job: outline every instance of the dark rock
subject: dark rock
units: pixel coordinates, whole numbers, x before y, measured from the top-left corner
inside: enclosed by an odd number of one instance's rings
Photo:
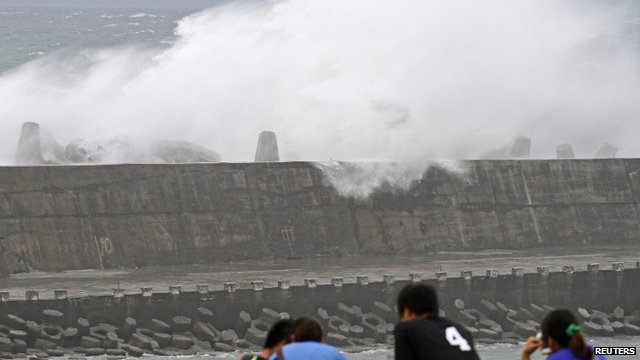
[[[336,347],[346,347],[348,344],[348,338],[343,335],[332,332],[329,332],[326,337],[326,343],[329,345]]]
[[[27,329],[26,325],[26,321],[19,317],[15,315],[11,314],[8,314],[6,320],[7,321],[6,325],[15,330],[21,330],[26,331]]]
[[[87,348],[85,351],[85,355],[88,356],[97,356],[104,355],[106,352],[106,350],[102,348]]]
[[[624,322],[627,323],[631,324],[635,326],[639,326],[640,328],[640,315],[632,315],[630,316],[626,316]]]
[[[596,324],[603,326],[605,325],[609,325],[610,322],[607,315],[601,312],[595,313],[597,312],[595,312],[591,314],[589,321]]]
[[[337,315],[345,320],[349,323],[351,324],[355,324],[359,323],[357,315],[355,311],[350,307],[349,307],[343,303],[339,303],[338,308]]]
[[[22,339],[13,339],[14,347],[14,353],[25,353],[28,347],[26,341]]]
[[[150,338],[152,338],[154,334],[154,332],[148,329],[144,328],[138,328],[137,330],[136,328],[136,333],[142,335],[146,336]]]
[[[163,333],[155,333],[153,336],[153,340],[154,340],[159,344],[160,348],[165,348],[171,346],[171,335]]]
[[[547,312],[545,309],[537,305],[532,303],[531,305],[530,303],[531,313],[535,316],[536,320],[541,320],[543,319]]]
[[[211,343],[206,341],[194,340],[194,348],[197,347],[201,350],[206,351],[212,350],[212,348]]]
[[[48,355],[52,357],[60,357],[65,355],[65,351],[61,349],[48,349],[50,350],[46,350],[47,355]]]
[[[53,342],[57,344],[60,344],[61,342],[63,330],[60,326],[45,325],[42,329],[40,336],[44,339]]]
[[[526,324],[531,326],[538,330],[540,329],[540,324],[537,322],[533,320],[529,320],[525,322],[527,323]]]
[[[264,323],[270,328],[274,323],[280,320],[280,313],[268,308],[263,308],[260,313],[260,320]]]
[[[250,326],[258,329],[262,331],[268,332],[270,330],[270,326],[260,320],[253,320]]]
[[[244,311],[239,312],[239,316],[235,327],[236,331],[240,337],[244,337],[246,334],[247,330],[250,326],[252,320],[250,314]]]
[[[45,352],[43,351],[39,351],[34,354],[36,358],[43,359],[48,359],[49,355]]]
[[[342,325],[346,325],[350,327],[352,325],[348,323],[348,322],[341,318],[337,316],[330,316],[327,326],[331,331],[335,332],[339,332],[339,326]]]
[[[160,320],[156,319],[152,319],[149,326],[149,329],[155,333],[165,333],[170,334],[172,333],[172,329],[170,325]]]
[[[365,335],[369,337],[374,337],[376,333],[376,327],[379,325],[385,325],[386,323],[384,319],[377,315],[372,313],[367,313],[362,316],[361,325],[364,329]]]
[[[630,323],[626,323],[624,326],[624,330],[625,334],[633,336],[637,336],[640,335],[640,327],[632,324]]]
[[[105,338],[102,343],[102,347],[106,349],[112,349],[117,348],[119,339],[115,332],[108,332],[105,336]]]
[[[213,332],[206,324],[198,322],[193,327],[193,332],[196,338],[203,341],[207,341],[211,342],[216,340],[216,336]]]
[[[472,336],[472,337],[476,337],[478,333],[479,330],[475,327],[471,326],[467,326],[469,327],[465,327],[469,332]]]
[[[351,308],[356,317],[356,322],[354,323],[360,323],[362,319],[363,314],[362,310],[359,306],[355,305],[354,304]]]
[[[192,345],[193,347],[194,342],[192,338],[187,336],[176,334],[174,334],[171,339],[171,345],[176,348],[179,349],[183,349],[183,350],[191,348]]]
[[[206,324],[207,326],[217,339],[218,338],[220,337],[220,331],[214,326],[210,324]]]
[[[90,329],[91,328],[90,324],[88,320],[83,318],[78,318],[76,322],[76,326],[78,330],[78,335],[82,336],[86,336],[89,335]]]
[[[236,344],[236,347],[240,349],[247,349],[251,348],[252,344],[248,341],[244,339],[240,339]]]
[[[528,325],[525,323],[519,322],[515,322],[513,325],[512,332],[524,338],[527,338],[531,336],[535,336],[536,335],[536,331],[535,327]]]
[[[387,323],[386,325],[386,329],[388,334],[392,334],[394,333],[395,325],[392,323]]]
[[[486,344],[486,345],[491,344],[496,344],[497,342],[497,340],[492,338],[484,337],[479,337],[475,340],[479,343]],[[489,330],[483,330],[486,331],[491,331]],[[481,334],[480,336],[482,336]]]
[[[464,325],[472,327],[475,326],[475,325],[478,320],[479,319],[472,315],[469,311],[465,310],[462,310],[458,312],[457,320]]]
[[[192,322],[191,318],[184,316],[176,316],[172,318],[172,322],[173,326],[175,332],[182,333],[190,331],[192,326]]]
[[[614,308],[612,315],[613,320],[622,322],[623,321],[624,321],[625,312],[623,308],[619,307],[615,307],[617,308]]]
[[[42,311],[42,315],[45,323],[60,326],[62,323],[64,315],[62,312],[55,310],[51,309],[47,309]]]
[[[478,309],[466,308],[465,311],[477,318],[479,320],[486,317],[485,315],[481,313]]]
[[[267,332],[258,329],[253,327],[252,327],[247,330],[245,338],[246,340],[255,345],[262,346],[264,343],[266,339]]]
[[[582,323],[582,328],[585,334],[592,335],[599,335],[603,334],[603,330],[601,325],[591,322],[587,321]]]
[[[349,337],[350,335],[350,326],[346,324],[342,324],[338,326],[338,330],[340,334],[346,336],[344,337]]]
[[[610,324],[616,335],[617,334],[624,334],[624,323],[623,323],[619,321],[615,321]]]
[[[21,330],[11,330],[10,332],[9,330],[8,337],[11,339],[26,339],[28,335],[25,331]]]
[[[117,331],[118,336],[124,339],[125,340],[129,340],[132,334],[136,331],[137,327],[137,320],[131,317],[126,317],[122,325]]]
[[[229,344],[217,342],[215,344],[214,342],[213,348],[214,350],[222,352],[231,352],[235,351],[235,348]]]
[[[602,336],[606,336],[609,337],[614,336],[615,332],[614,328],[609,324],[604,324],[606,325],[602,325]]]
[[[101,333],[98,333],[92,330],[91,329],[89,336],[93,337],[102,341],[102,340],[106,339],[106,336]]]
[[[234,344],[238,339],[237,335],[235,331],[223,330],[220,335],[219,342],[225,343],[233,346]]]
[[[129,345],[126,350],[128,355],[134,357],[139,357],[143,356],[144,352],[141,348],[137,347],[138,346]]]
[[[155,349],[151,352],[153,355],[165,357],[172,356],[176,356],[178,355],[177,351],[176,353],[169,352],[171,351],[167,351],[160,349]],[[179,355],[183,355],[185,354],[181,354]]]
[[[515,318],[517,320],[523,322],[525,322],[529,320],[535,320],[535,316],[530,312],[527,309],[520,307],[517,311]]]
[[[317,318],[323,327],[326,327],[327,324],[330,316],[328,312],[328,311],[323,308],[318,308],[316,312]]]
[[[498,309],[495,304],[485,299],[481,299],[478,307],[480,311],[490,318],[494,318],[498,316]]]
[[[61,346],[69,348],[77,345],[79,339],[79,335],[78,330],[79,329],[71,327],[67,329],[62,333],[62,339]]]
[[[489,319],[483,319],[479,321],[478,320],[477,326],[478,324],[479,329],[487,329],[492,331],[496,333],[499,339],[500,338],[502,337],[503,329],[501,325],[494,321]]]
[[[500,336],[494,331],[489,329],[483,328],[482,328],[478,330],[478,338],[484,338],[496,340],[500,339]]]
[[[12,340],[8,338],[4,337],[0,337],[0,352],[12,353],[14,350],[14,344]]]
[[[498,301],[495,305],[497,309],[498,312],[497,315],[502,318],[506,318],[509,312],[509,308],[505,305],[502,303]]]
[[[31,340],[31,342],[35,341],[36,338],[40,337],[40,334],[42,334],[42,327],[39,325],[34,321],[27,321],[26,324],[27,330],[26,330],[28,335],[29,333],[29,337]],[[29,339],[27,342],[30,343]]]
[[[101,346],[101,340],[94,337],[88,336],[82,336],[80,339],[79,346],[85,348],[85,349],[92,348],[97,348]]]
[[[91,332],[105,336],[109,333],[111,332],[115,333],[117,331],[117,327],[114,326],[109,324],[100,324],[97,326],[95,326],[91,328]]]
[[[386,304],[377,301],[373,303],[372,312],[377,315],[383,319],[387,322],[393,322],[397,321],[397,316],[396,314],[391,307]]]
[[[138,333],[133,333],[130,340],[130,345],[144,349],[152,350],[159,347],[159,345],[156,341],[149,337]]]
[[[375,332],[373,336],[374,340],[378,343],[385,343],[387,339],[386,326],[382,324],[376,326]]]
[[[203,307],[199,307],[196,309],[195,316],[197,321],[205,323],[211,323],[213,320],[213,313],[210,309]]]
[[[357,325],[355,325],[350,327],[349,332],[351,337],[359,339],[364,338],[364,330],[361,326]]]
[[[122,349],[106,349],[106,354],[109,356],[126,356],[127,354],[128,353],[124,350]]]
[[[40,350],[45,351],[49,349],[54,349],[58,346],[56,344],[50,341],[42,339],[41,340],[40,338],[35,340],[33,348]]]

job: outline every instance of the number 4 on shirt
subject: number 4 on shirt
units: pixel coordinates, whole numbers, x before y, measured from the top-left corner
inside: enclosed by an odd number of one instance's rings
[[[450,326],[445,329],[446,334],[446,338],[450,345],[458,347],[462,351],[470,351],[471,348],[467,341],[458,331],[454,326]]]

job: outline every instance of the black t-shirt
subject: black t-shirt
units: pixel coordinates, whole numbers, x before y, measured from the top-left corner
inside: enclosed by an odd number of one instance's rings
[[[400,322],[395,328],[395,360],[414,360],[421,359],[444,360],[480,360],[474,348],[473,340],[470,333],[461,325],[448,319],[437,317],[428,317],[426,318]]]

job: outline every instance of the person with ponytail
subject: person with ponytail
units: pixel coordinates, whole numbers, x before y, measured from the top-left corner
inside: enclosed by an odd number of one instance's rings
[[[538,349],[548,348],[552,351],[546,360],[606,360],[603,356],[597,355],[594,357],[593,352],[593,348],[585,343],[581,329],[575,316],[569,310],[554,310],[545,317],[541,325],[542,337],[530,337],[524,347],[522,353],[522,360],[529,360],[533,352]]]

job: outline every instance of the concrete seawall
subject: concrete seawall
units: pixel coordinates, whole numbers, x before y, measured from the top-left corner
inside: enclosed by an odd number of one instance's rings
[[[144,288],[135,294],[114,290],[112,296],[69,298],[64,290],[57,290],[53,300],[40,300],[37,293],[27,293],[27,300],[12,300],[11,294],[0,293],[0,325],[14,328],[22,326],[16,317],[33,323],[25,328],[34,329],[36,324],[44,324],[37,334],[30,334],[29,346],[45,352],[50,345],[55,352],[65,341],[96,342],[96,348],[108,348],[101,332],[115,331],[118,342],[110,345],[115,349],[128,349],[128,343],[140,347],[131,336],[132,332],[151,338],[173,335],[194,338],[184,350],[201,351],[203,346],[225,351],[259,346],[268,324],[283,316],[313,315],[324,324],[329,340],[341,346],[364,346],[394,341],[391,335],[397,316],[393,308],[398,291],[409,282],[424,282],[438,288],[442,308],[448,317],[460,320],[482,341],[518,341],[539,331],[539,322],[551,303],[556,308],[583,309],[578,312],[587,332],[593,335],[612,336],[617,334],[640,335],[640,303],[640,264],[614,263],[610,265],[589,264],[588,271],[575,272],[573,266],[567,266],[560,272],[548,272],[548,267],[540,266],[537,273],[524,273],[521,268],[488,270],[483,274],[473,274],[468,270],[455,275],[441,272],[431,275],[410,273],[407,277],[384,276],[382,282],[370,282],[367,275],[358,276],[357,283],[344,283],[341,277],[334,277],[330,284],[320,284],[314,279],[307,279],[305,286],[290,286],[286,278],[278,282],[278,286],[265,288],[263,282],[255,280],[249,289],[238,289],[234,282],[226,283],[223,291],[209,291],[206,283],[190,290],[173,285],[169,290]],[[206,321],[216,335],[204,341],[196,326],[203,313],[203,308],[212,310]],[[77,331],[80,323],[78,319],[92,325],[88,341],[79,338]],[[224,340],[221,330],[234,335],[232,339]],[[68,339],[56,337],[55,333],[71,333]],[[147,353],[159,350],[150,341]],[[189,325],[182,330],[180,323],[186,316]],[[127,324],[136,324],[128,334]],[[175,344],[165,346],[174,351]],[[50,325],[55,314],[55,326]],[[47,341],[36,342],[39,337]],[[73,348],[78,352],[88,350]]]
[[[462,175],[434,165],[407,190],[378,189],[365,200],[341,196],[311,162],[275,163],[5,167],[0,172],[0,273],[14,272],[24,267],[46,270],[128,267],[218,262],[231,259],[280,258],[374,254],[420,254],[449,250],[508,248],[514,249],[562,245],[637,244],[640,238],[640,225],[637,200],[640,196],[640,159],[608,159],[604,160],[538,160],[470,161],[461,163]]]

